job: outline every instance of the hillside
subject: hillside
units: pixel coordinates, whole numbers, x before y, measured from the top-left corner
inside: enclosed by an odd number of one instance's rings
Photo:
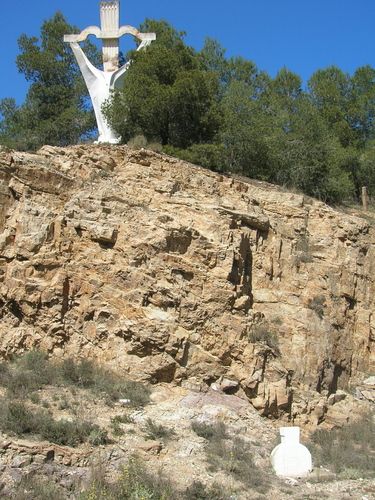
[[[374,389],[363,381],[375,373],[375,229],[366,219],[349,215],[297,193],[286,192],[269,184],[217,174],[167,156],[144,150],[133,150],[126,147],[78,146],[63,149],[45,146],[36,154],[21,153],[0,149],[0,355],[5,360],[32,349],[42,350],[55,359],[90,359],[132,379],[173,392],[173,398],[204,394],[230,395],[254,413],[253,418],[274,437],[278,422],[293,422],[309,433],[319,424],[327,429],[343,425],[375,401]],[[262,420],[259,416],[275,419],[275,424]]]

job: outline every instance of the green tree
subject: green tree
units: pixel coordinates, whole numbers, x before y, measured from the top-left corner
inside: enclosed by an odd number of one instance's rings
[[[5,143],[12,147],[35,150],[42,145],[46,144],[62,146],[79,142],[80,137],[89,135],[95,128],[94,116],[89,106],[87,91],[74,57],[69,45],[63,42],[63,34],[77,32],[77,28],[68,24],[61,13],[56,13],[52,18],[44,22],[41,28],[40,39],[23,34],[18,41],[20,52],[16,62],[19,70],[31,84],[29,88],[25,102],[22,106],[16,107],[14,102],[7,99],[0,102],[0,112],[3,118],[0,127],[0,142]],[[96,65],[98,61],[98,53],[95,47],[87,41],[84,48],[89,56]]]
[[[309,86],[313,102],[329,126],[334,132],[346,150],[346,158],[342,167],[350,177],[354,186],[357,198],[359,197],[361,186],[371,182],[372,174],[361,160],[361,156],[367,146],[368,142],[375,138],[374,118],[375,114],[375,70],[368,65],[357,69],[353,76],[343,73],[339,68],[333,67],[318,71],[313,75],[309,82]],[[365,171],[367,178],[363,178]]]
[[[358,167],[357,171],[358,187],[367,186],[369,189],[370,196],[373,198],[375,197],[375,139],[367,142],[366,147],[359,155],[359,160],[357,166]]]
[[[211,140],[215,134],[218,127],[217,101],[218,91],[217,76],[212,72],[205,71],[200,68],[197,54],[183,42],[184,33],[175,31],[167,22],[149,20],[139,28],[143,31],[155,31],[158,39],[146,50],[130,53],[132,63],[126,74],[123,89],[117,92],[104,108],[107,118],[116,131],[122,136],[123,142],[138,134],[143,134],[147,139],[160,141],[164,145],[168,144],[180,148],[186,148],[193,144]]]
[[[232,81],[222,101],[223,122],[220,133],[220,141],[224,144],[226,165],[229,171],[242,173],[251,177],[269,180],[270,174],[273,168],[270,156],[270,149],[269,140],[272,134],[272,117],[263,112],[259,102],[251,99],[252,87],[243,81]]]
[[[207,38],[203,47],[198,56],[202,69],[216,74],[219,80],[221,93],[221,98],[225,95],[233,81],[238,81],[243,82],[252,86],[254,99],[262,92],[269,81],[268,75],[264,72],[259,71],[254,62],[245,59],[241,57],[234,57],[227,59],[225,56],[225,50],[215,39]]]
[[[351,79],[352,89],[349,110],[349,122],[352,129],[356,132],[358,141],[360,145],[366,147],[367,142],[375,139],[375,69],[368,65],[358,68]]]
[[[222,103],[223,108],[224,122],[221,132],[221,139],[225,147],[226,164],[229,170],[243,173],[248,176],[299,189],[306,193],[334,203],[353,194],[353,185],[345,167],[348,157],[345,150],[302,88],[300,77],[283,68],[273,80],[269,79],[258,98],[254,99],[252,85],[239,81],[232,82]]]
[[[217,40],[210,38],[206,38],[204,45],[202,49],[199,54],[199,61],[202,69],[212,72],[216,73],[219,77],[219,81],[225,83],[226,81],[227,68],[228,64],[227,60],[225,56],[226,51],[220,44]]]
[[[21,143],[20,131],[24,128],[22,121],[23,116],[18,107],[14,98],[5,98],[0,101],[0,117],[2,118],[0,122],[0,144],[11,146],[16,144],[15,138],[18,137],[17,145],[19,149],[25,149],[26,140]]]
[[[290,187],[294,187],[308,194],[330,202],[336,202],[342,199],[351,197],[353,193],[353,184],[345,166],[348,160],[348,156],[339,139],[319,110],[314,104],[308,94],[302,90],[302,82],[299,76],[284,68],[277,75],[272,83],[269,102],[270,110],[279,131],[278,141],[273,149],[273,157],[277,166],[274,170],[275,176],[272,181]]]
[[[351,87],[350,76],[341,71],[338,67],[333,66],[323,70],[319,70],[313,74],[308,83],[312,99],[314,104],[328,124],[332,128],[344,147],[349,146],[355,139],[348,120],[349,105],[351,94]]]

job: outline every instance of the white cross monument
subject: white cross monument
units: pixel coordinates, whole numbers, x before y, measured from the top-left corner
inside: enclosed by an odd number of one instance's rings
[[[100,6],[101,28],[94,26],[90,26],[77,35],[64,35],[64,41],[69,43],[78,63],[88,89],[92,102],[99,132],[98,143],[108,143],[115,144],[119,143],[120,139],[106,121],[102,111],[102,105],[107,100],[114,89],[121,87],[125,73],[129,66],[129,62],[119,68],[119,39],[126,34],[130,34],[140,40],[139,50],[151,44],[156,38],[155,33],[140,33],[136,28],[127,25],[120,27],[120,0],[111,0],[107,1],[101,1]],[[103,61],[104,71],[97,69],[89,60],[80,47],[79,42],[86,40],[89,35],[94,35],[103,41]]]

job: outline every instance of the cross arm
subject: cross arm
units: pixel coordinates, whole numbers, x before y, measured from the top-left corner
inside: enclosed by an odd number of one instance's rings
[[[151,41],[149,42],[156,40],[156,34],[154,33],[142,33],[132,26],[127,25],[125,26],[120,27],[119,31],[118,36],[121,37],[126,34],[130,34],[142,41]]]
[[[95,26],[90,26],[78,34],[64,35],[64,42],[71,43],[78,43],[86,40],[89,35],[93,35],[100,39],[116,39],[121,37],[126,34],[130,34],[142,41],[147,41],[151,42],[156,40],[156,33],[142,33],[132,26],[127,25],[122,27],[118,30],[112,31],[102,31],[99,27]]]
[[[71,43],[78,43],[86,40],[89,35],[93,35],[97,37],[97,38],[101,38],[101,33],[102,33],[100,28],[96,26],[89,26],[88,28],[84,29],[81,33],[77,34],[69,35],[64,35],[64,42]]]

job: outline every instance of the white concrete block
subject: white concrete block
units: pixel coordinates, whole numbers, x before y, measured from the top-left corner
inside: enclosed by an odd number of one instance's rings
[[[295,478],[307,476],[312,471],[312,460],[310,452],[305,446],[300,443],[300,427],[282,427],[280,429],[281,443],[275,447],[271,454],[271,462],[275,471],[278,476]]]

